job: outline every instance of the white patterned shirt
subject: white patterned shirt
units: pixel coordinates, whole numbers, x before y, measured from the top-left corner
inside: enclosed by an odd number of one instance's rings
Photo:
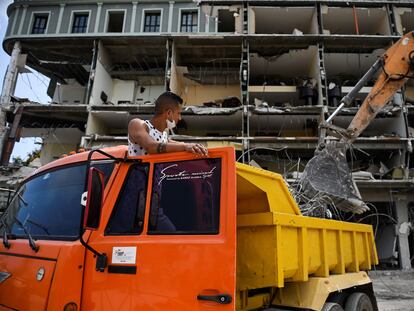
[[[168,136],[167,132],[162,132],[157,129],[151,124],[149,120],[144,121],[148,129],[149,136],[159,143],[167,143],[168,141]],[[136,156],[147,155],[148,151],[140,145],[136,144],[130,139],[129,134],[128,136],[128,155],[131,156]]]

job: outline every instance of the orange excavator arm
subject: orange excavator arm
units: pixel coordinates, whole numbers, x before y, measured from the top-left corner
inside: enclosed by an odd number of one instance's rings
[[[315,155],[307,164],[299,181],[301,191],[297,196],[302,211],[307,211],[310,216],[318,216],[320,206],[329,205],[347,212],[362,213],[369,209],[363,201],[350,172],[346,157],[346,149],[365,129],[371,122],[382,108],[389,102],[392,97],[414,74],[414,33],[410,32],[389,48],[371,67],[352,90],[342,100],[335,112],[320,126],[338,132],[342,137],[340,143],[334,142],[324,143],[319,145]],[[379,70],[381,71],[373,87],[347,129],[340,128],[331,123],[332,119],[337,115],[342,108],[350,104],[361,89]],[[313,212],[314,201],[317,207]]]
[[[337,130],[339,129],[329,125],[329,123],[340,110],[351,103],[355,96],[368,80],[379,70],[381,71],[371,91],[366,98],[355,116],[346,131],[342,131],[343,137],[343,141],[351,143],[358,137],[371,122],[382,108],[389,102],[394,94],[402,87],[403,87],[409,78],[414,78],[414,32],[409,32],[401,38],[384,53],[357,84],[351,92],[341,100],[341,104],[329,118],[324,125],[329,128]]]

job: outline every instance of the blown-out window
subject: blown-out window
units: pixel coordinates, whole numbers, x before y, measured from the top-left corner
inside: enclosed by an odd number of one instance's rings
[[[219,230],[220,198],[221,180],[221,159],[197,159],[197,160],[163,163],[155,164],[154,170],[149,227],[149,234],[217,234]]]
[[[124,15],[124,11],[110,11],[112,12],[108,12],[107,31],[109,33],[119,33],[123,32],[125,13]]]

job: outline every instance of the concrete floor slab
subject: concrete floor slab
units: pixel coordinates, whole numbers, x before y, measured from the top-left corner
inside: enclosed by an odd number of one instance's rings
[[[414,270],[404,271],[391,271],[371,271],[369,274],[373,282],[375,292],[379,308],[380,311],[414,311]]]

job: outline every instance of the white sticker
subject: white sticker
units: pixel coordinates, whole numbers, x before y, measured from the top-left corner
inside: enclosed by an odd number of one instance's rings
[[[86,207],[87,197],[88,192],[86,190],[81,196],[81,205],[85,207]]]
[[[135,264],[136,262],[136,247],[113,247],[112,256],[112,263],[115,264]]]

